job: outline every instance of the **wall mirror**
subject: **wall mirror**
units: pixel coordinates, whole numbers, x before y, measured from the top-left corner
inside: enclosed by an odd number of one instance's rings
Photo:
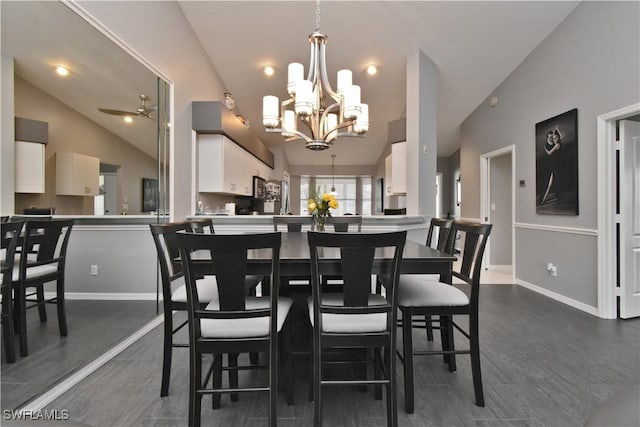
[[[15,213],[20,214],[27,208],[54,207],[57,214],[78,217],[69,245],[66,280],[68,336],[63,338],[58,335],[55,305],[47,306],[49,321],[40,323],[37,310],[28,310],[28,327],[29,355],[9,365],[2,353],[0,406],[2,410],[18,408],[92,360],[156,316],[158,312],[158,282],[154,250],[148,226],[152,222],[164,221],[168,214],[169,134],[170,85],[95,28],[64,2],[0,2],[3,73],[9,60],[13,65],[13,76],[3,76],[3,89],[8,78],[12,79],[13,111],[2,110],[4,124],[13,119],[6,114],[48,123],[48,143],[45,149],[45,192],[15,194]],[[56,153],[79,153],[99,160],[99,187],[92,196],[58,195],[56,188]],[[144,190],[153,201],[153,210],[145,209]],[[142,182],[153,182],[151,197]],[[57,67],[64,67],[68,73],[62,77],[57,71]],[[131,260],[133,268],[122,264],[125,257]],[[103,220],[110,215],[119,215],[111,222]],[[88,263],[101,264],[89,272]],[[3,132],[3,146],[10,144]]]

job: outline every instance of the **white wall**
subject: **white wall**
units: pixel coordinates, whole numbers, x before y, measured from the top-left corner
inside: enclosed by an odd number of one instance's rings
[[[191,213],[191,129],[191,101],[222,100],[225,88],[216,71],[211,64],[199,41],[188,24],[179,5],[175,2],[155,1],[124,2],[102,1],[78,1],[79,5],[132,48],[173,82],[174,128],[174,180],[173,192],[175,215],[177,219],[183,218]]]
[[[2,54],[0,76],[1,80],[0,93],[2,93],[0,108],[2,122],[0,127],[1,131],[0,137],[2,142],[0,146],[0,182],[0,215],[10,215],[14,213],[14,159],[15,155],[14,150],[14,107],[13,103],[14,93],[14,65],[13,58]]]
[[[462,217],[480,217],[479,155],[513,144],[516,145],[516,180],[526,180],[526,187],[517,187],[516,198],[516,278],[592,307],[597,306],[596,279],[597,210],[596,201],[596,116],[639,102],[640,89],[640,36],[638,22],[640,4],[636,2],[583,2],[551,33],[489,97],[498,96],[499,104],[492,109],[485,100],[462,124],[461,162],[463,189]],[[536,215],[535,207],[535,123],[572,109],[578,108],[579,216]],[[545,270],[546,262],[554,262],[558,267],[558,278],[551,277]],[[542,230],[546,225],[565,228],[567,232]]]

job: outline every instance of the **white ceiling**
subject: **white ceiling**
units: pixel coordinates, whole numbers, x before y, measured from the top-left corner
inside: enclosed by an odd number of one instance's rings
[[[330,164],[330,153],[336,153],[336,164],[372,165],[377,162],[387,141],[387,123],[404,116],[406,101],[406,55],[419,48],[439,66],[438,103],[438,154],[446,157],[459,148],[457,134],[461,123],[580,2],[502,1],[498,2],[364,1],[326,1],[321,4],[321,29],[328,35],[327,58],[330,79],[334,88],[337,69],[348,68],[354,72],[354,83],[361,85],[363,101],[369,104],[371,126],[366,139],[342,138],[331,149],[323,152],[310,152],[300,143],[286,144],[285,151],[291,165]],[[281,135],[265,133],[261,120],[262,96],[270,94],[283,98],[286,94],[287,66],[289,62],[302,62],[307,69],[309,61],[308,35],[315,29],[315,4],[309,1],[183,1],[180,5],[220,77],[236,101],[238,110],[252,122],[252,128],[267,145],[283,144]],[[368,77],[364,71],[368,63],[378,64],[380,72],[374,77]],[[267,63],[276,68],[275,76],[268,78],[260,72]]]
[[[134,112],[140,104],[139,94],[144,93],[150,97],[148,105],[155,105],[157,98],[157,80],[155,75],[63,4],[59,2],[19,2],[1,1],[2,15],[2,53],[15,57],[15,73],[24,79],[140,149],[152,157],[157,157],[156,121],[135,116],[133,124],[126,124],[121,116],[107,115],[98,111],[99,107]],[[57,65],[64,65],[70,69],[70,75],[64,78],[57,76],[54,71]]]

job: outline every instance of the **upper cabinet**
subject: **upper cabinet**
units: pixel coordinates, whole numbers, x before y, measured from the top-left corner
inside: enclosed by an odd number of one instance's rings
[[[62,195],[85,196],[95,196],[99,194],[99,169],[100,160],[98,158],[77,153],[68,153],[58,152],[56,155],[56,195]]]
[[[36,142],[20,141],[15,141],[15,179],[14,183],[15,187],[14,191],[17,193],[45,193],[45,144]]]
[[[392,151],[391,158],[392,162],[391,171],[391,189],[393,194],[406,194],[407,190],[407,158],[406,141],[391,144]]]
[[[392,156],[391,154],[385,157],[385,195],[390,196],[388,195],[393,195],[392,188]]]
[[[225,136],[217,134],[203,134],[198,136],[198,150],[197,157],[198,161],[197,182],[199,192],[209,192],[248,196],[252,196],[252,171],[256,169],[253,156]]]
[[[14,166],[15,170],[14,193],[45,193],[45,148],[48,141],[48,123],[19,117],[15,117],[15,126],[14,130],[16,139],[14,147],[15,159]]]

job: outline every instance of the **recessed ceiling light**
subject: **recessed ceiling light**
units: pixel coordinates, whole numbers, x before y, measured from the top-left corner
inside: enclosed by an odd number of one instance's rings
[[[131,123],[133,122],[133,118],[130,116],[125,116],[123,120],[127,123]]]
[[[367,66],[366,70],[368,74],[372,76],[376,74],[378,70],[376,65],[372,64],[371,64]]]
[[[63,66],[57,66],[56,69],[56,73],[61,76],[66,76],[69,74],[69,70]]]
[[[275,71],[273,67],[274,66],[269,65],[265,65],[267,66],[264,66],[263,71],[266,76],[271,76],[273,75]]]

